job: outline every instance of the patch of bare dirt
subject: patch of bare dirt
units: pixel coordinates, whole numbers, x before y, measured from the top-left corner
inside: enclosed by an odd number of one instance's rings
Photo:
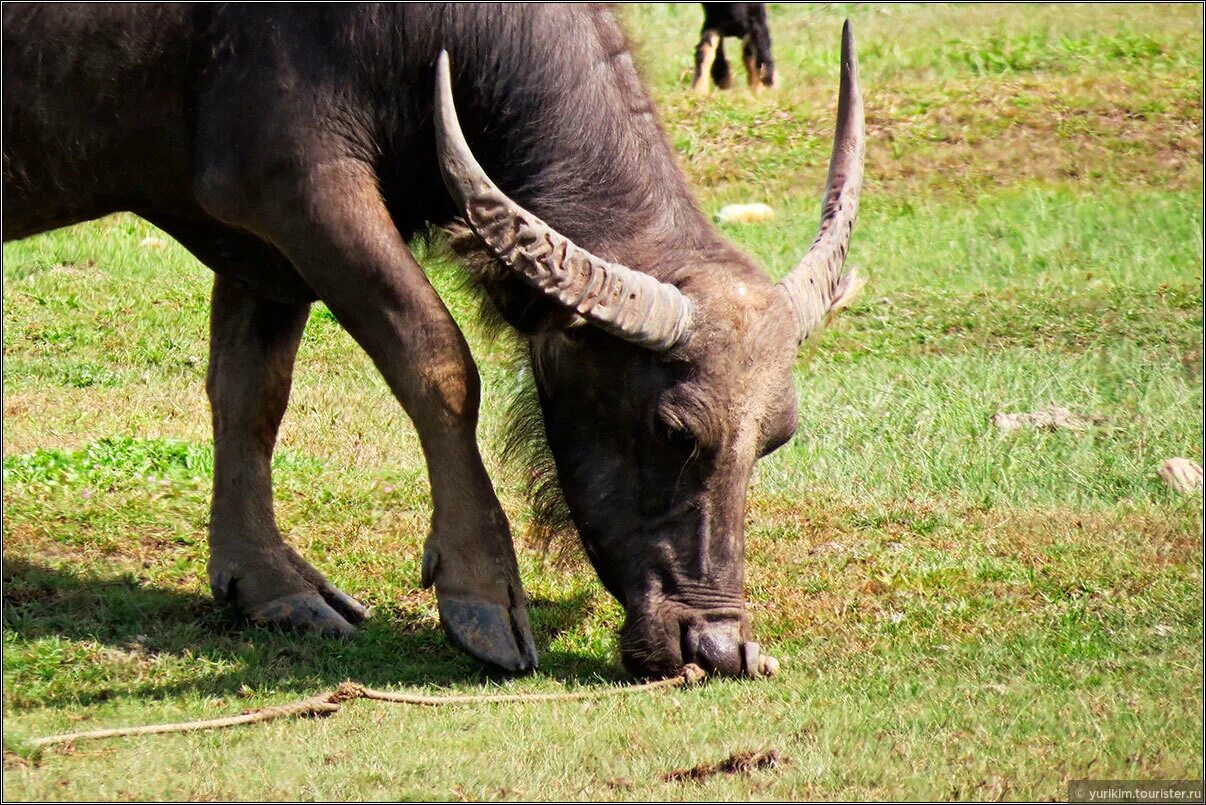
[[[725,775],[748,774],[761,769],[772,769],[785,765],[786,761],[775,748],[765,752],[743,751],[734,753],[724,760],[716,763],[702,763],[690,768],[671,771],[661,774],[663,782],[676,782],[701,781],[716,775]]]

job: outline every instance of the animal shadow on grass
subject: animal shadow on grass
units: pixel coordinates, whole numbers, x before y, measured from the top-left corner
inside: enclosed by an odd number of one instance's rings
[[[308,692],[350,679],[369,686],[444,685],[506,679],[452,649],[439,627],[425,618],[420,622],[380,606],[355,638],[345,640],[259,627],[216,607],[208,596],[149,586],[130,573],[95,574],[5,557],[3,569],[3,626],[7,641],[58,637],[74,641],[97,641],[139,660],[172,655],[196,662],[196,673],[178,669],[98,684],[94,677],[73,694],[71,703],[88,705],[123,694],[155,698],[183,695],[226,696],[247,688]],[[625,678],[618,664],[566,652],[542,652],[540,675],[568,683],[615,682]],[[588,592],[566,599],[533,602],[531,615],[539,646],[544,650],[551,636],[581,620],[590,606]],[[52,704],[38,693],[18,694],[9,702],[23,707]]]

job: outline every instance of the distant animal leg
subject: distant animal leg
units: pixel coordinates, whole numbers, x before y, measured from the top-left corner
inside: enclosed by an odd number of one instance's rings
[[[211,352],[206,385],[212,408],[215,460],[210,536],[209,580],[217,602],[230,602],[256,621],[349,636],[368,611],[329,582],[282,539],[274,518],[271,478],[271,458],[281,420],[287,405],[295,356],[309,310],[309,304],[271,302],[249,293],[236,280],[218,275],[214,282],[211,319]]]
[[[763,87],[771,88],[777,86],[777,82],[773,57],[769,27],[764,7],[759,17],[752,22],[749,40],[752,46],[756,65],[761,83]]]
[[[278,246],[340,323],[368,353],[414,424],[427,464],[433,503],[433,521],[422,563],[422,584],[435,586],[442,624],[454,643],[478,659],[511,671],[528,671],[536,666],[536,654],[508,523],[482,461],[476,439],[480,389],[480,378],[464,337],[397,230],[379,192],[376,177],[369,166],[349,159],[297,166],[304,180],[292,176],[264,191],[274,199],[270,210],[256,213],[252,224]],[[300,153],[318,153],[318,149],[297,148]]]
[[[730,64],[726,57],[724,47],[724,42],[723,38],[719,38],[716,49],[716,57],[711,69],[712,80],[719,89],[725,90],[731,88],[732,84],[732,73]]]
[[[748,85],[751,91],[756,94],[761,91],[763,84],[756,51],[751,34],[743,38],[743,59],[746,72]]]
[[[721,46],[721,38],[718,32],[711,30],[704,30],[696,49],[695,58],[695,70],[693,84],[694,91],[699,94],[706,94],[708,90],[708,76],[712,73],[714,61],[718,50]]]

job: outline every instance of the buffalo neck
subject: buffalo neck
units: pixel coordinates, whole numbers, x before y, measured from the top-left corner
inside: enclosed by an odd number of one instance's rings
[[[671,279],[695,252],[714,252],[722,243],[693,200],[649,96],[639,77],[636,62],[621,27],[607,9],[556,4],[538,6],[521,15],[502,8],[441,7],[430,48],[432,63],[440,47],[448,50],[451,59],[454,97],[468,144],[491,178],[510,197],[582,247],[606,259]],[[417,84],[433,87],[428,70],[416,70]],[[403,14],[423,13],[406,5]],[[429,102],[421,115],[431,119]]]

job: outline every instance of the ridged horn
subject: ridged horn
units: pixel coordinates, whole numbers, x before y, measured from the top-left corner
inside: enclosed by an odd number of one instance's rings
[[[441,50],[437,65],[435,101],[437,152],[446,187],[474,233],[499,260],[523,277],[527,283],[607,332],[654,351],[665,351],[686,340],[691,330],[692,303],[679,289],[644,273],[602,259],[581,248],[503,193],[490,179],[473,155],[461,130],[453,98],[448,53]]]
[[[841,72],[837,121],[819,232],[806,256],[780,283],[790,300],[799,323],[799,338],[802,342],[819,329],[840,309],[850,303],[864,282],[853,269],[842,273],[857,212],[862,181],[865,146],[864,113],[858,74],[857,60],[849,20],[843,26],[841,53]]]

